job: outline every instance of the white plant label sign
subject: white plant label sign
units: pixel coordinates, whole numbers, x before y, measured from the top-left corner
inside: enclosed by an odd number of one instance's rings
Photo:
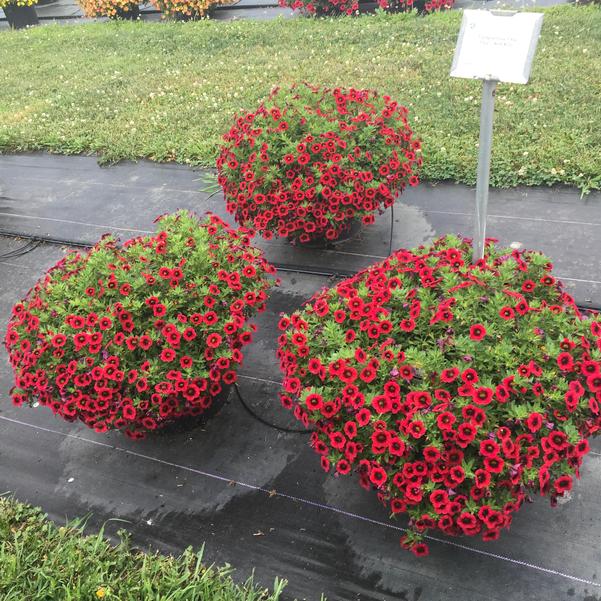
[[[520,84],[526,84],[529,78],[532,62],[539,36],[543,18],[543,14],[522,12],[477,10],[464,10],[461,27],[450,74],[454,77],[488,80]]]

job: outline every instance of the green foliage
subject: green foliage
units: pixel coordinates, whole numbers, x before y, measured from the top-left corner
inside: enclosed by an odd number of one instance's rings
[[[231,567],[207,566],[203,564],[203,550],[196,552],[189,548],[179,557],[162,556],[157,553],[143,553],[133,550],[126,532],[120,531],[121,541],[114,547],[105,539],[103,529],[95,536],[84,536],[82,522],[78,520],[59,528],[49,521],[42,511],[6,498],[0,498],[0,598],[4,601],[94,601],[98,599],[127,601],[278,601],[287,582],[275,579],[273,592],[257,587],[252,578],[241,584],[233,583]]]
[[[270,22],[126,23],[96,23],[74,27],[52,26],[21,32],[5,32],[0,38],[0,149],[6,152],[41,149],[64,153],[99,153],[103,162],[142,157],[200,165],[214,165],[221,137],[235,113],[253,110],[274,86],[306,81],[319,85],[378,89],[409,107],[412,127],[423,140],[424,164],[421,178],[475,183],[480,97],[480,82],[448,77],[461,16],[453,11],[420,18],[413,15],[379,15],[356,18],[279,20]],[[596,7],[561,6],[547,10],[530,84],[498,86],[491,179],[494,186],[570,184],[585,190],[601,189],[601,105],[598,100],[601,77],[601,11]]]
[[[184,416],[203,414],[226,386],[234,383],[236,366],[242,361],[242,347],[250,342],[255,326],[246,322],[253,314],[262,311],[272,282],[265,276],[275,271],[250,244],[246,230],[233,230],[214,214],[202,219],[183,211],[158,218],[157,235],[137,238],[120,245],[112,236],[106,236],[86,254],[74,252],[61,259],[12,310],[5,343],[15,374],[15,386],[12,391],[13,403],[50,406],[54,413],[68,420],[79,419],[99,432],[118,428],[134,438]]]
[[[419,556],[428,552],[418,535],[434,527],[449,535],[481,535],[484,540],[495,540],[529,494],[549,495],[553,505],[571,486],[590,447],[586,439],[598,433],[601,426],[601,323],[595,315],[583,316],[552,274],[552,263],[541,253],[500,248],[488,243],[483,260],[471,264],[472,244],[450,236],[412,250],[401,249],[382,262],[315,295],[302,309],[281,318],[278,356],[284,376],[281,400],[305,424],[316,424],[312,440],[324,470],[343,475],[356,471],[363,488],[374,488],[393,514],[407,512],[412,530],[401,542]]]

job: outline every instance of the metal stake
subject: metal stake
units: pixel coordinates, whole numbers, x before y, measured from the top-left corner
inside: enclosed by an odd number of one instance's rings
[[[484,245],[486,230],[487,211],[492,140],[495,90],[498,82],[494,80],[483,80],[482,100],[480,120],[479,153],[477,176],[475,217],[473,245],[473,264],[484,257]]]

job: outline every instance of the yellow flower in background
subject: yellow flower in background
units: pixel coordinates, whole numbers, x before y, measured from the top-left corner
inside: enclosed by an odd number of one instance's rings
[[[118,17],[125,18],[129,16],[133,18],[137,18],[138,0],[76,0],[87,17],[101,17],[106,16],[110,18],[114,18]]]
[[[2,8],[10,4],[18,6],[32,6],[36,4],[37,4],[38,0],[0,0],[0,8]]]
[[[104,587],[100,587],[96,592],[96,597],[99,599],[103,599],[106,595],[107,592],[105,588]]]

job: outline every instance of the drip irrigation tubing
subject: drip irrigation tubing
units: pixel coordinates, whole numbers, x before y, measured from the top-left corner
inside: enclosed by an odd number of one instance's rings
[[[29,253],[37,248],[41,243],[38,241],[29,239],[23,246],[8,252],[0,254],[0,260],[19,257]]]
[[[344,278],[351,277],[357,274],[357,271],[340,269],[336,270],[325,270],[319,267],[307,267],[299,265],[286,263],[270,262],[276,269],[283,272],[298,273],[315,276]],[[14,232],[0,228],[0,236],[28,239],[32,241],[54,245],[66,246],[74,248],[89,249],[93,247],[95,243],[80,241],[76,241],[65,238],[45,236],[38,235],[20,232]]]
[[[308,267],[300,265],[275,262],[270,263],[279,271],[289,273],[299,273],[306,275],[334,278],[345,278],[352,277],[358,273],[358,271],[341,269],[333,270],[325,270],[319,267]],[[46,236],[24,233],[20,233],[0,228],[0,235],[11,237],[17,237],[40,243],[54,244],[86,249],[92,248],[95,244],[82,241],[76,241],[65,238]],[[394,205],[391,209],[389,249],[388,256],[392,255],[393,242],[394,220]],[[207,200],[219,193],[220,188],[208,196]],[[0,259],[9,257],[4,257],[0,256]]]
[[[275,424],[267,420],[254,411],[247,403],[244,399],[241,393],[237,383],[234,383],[235,392],[240,403],[249,415],[264,425],[271,428],[287,433],[303,434],[310,433],[315,430],[308,428],[292,428]]]
[[[355,276],[363,270],[348,270],[342,269],[328,270],[321,267],[305,266],[292,263],[270,262],[278,271],[292,273],[296,273],[307,275],[342,279]],[[95,243],[80,241],[76,241],[65,238],[36,235],[23,232],[16,232],[0,228],[0,236],[28,239],[37,242],[76,248],[89,249],[93,247]],[[601,305],[586,305],[576,304],[577,308],[583,311],[596,312],[601,313]],[[390,250],[389,255],[392,254],[392,238],[391,236]],[[393,219],[391,219],[391,235],[393,231]]]

